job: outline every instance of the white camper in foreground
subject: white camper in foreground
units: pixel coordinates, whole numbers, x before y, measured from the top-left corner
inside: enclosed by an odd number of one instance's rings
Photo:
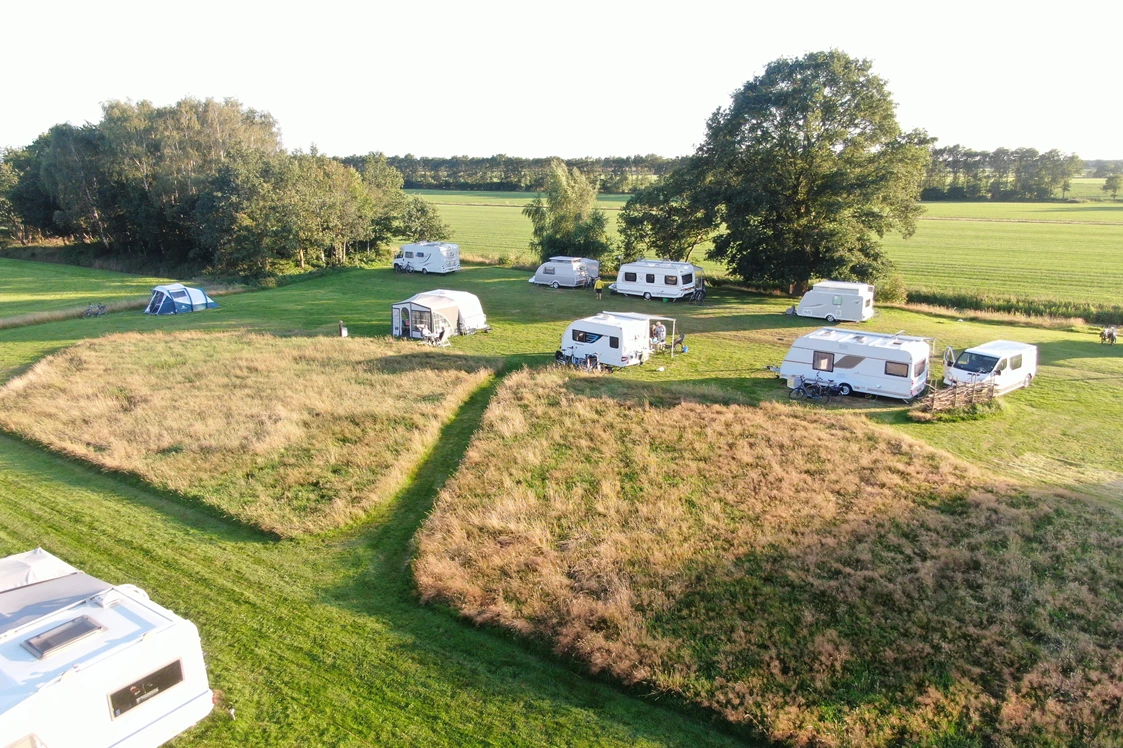
[[[928,339],[897,334],[861,332],[834,328],[822,328],[796,339],[780,367],[780,374],[788,380],[789,387],[796,387],[799,378],[829,380],[838,385],[844,395],[859,392],[903,399],[909,399],[923,392],[927,385],[928,363],[931,347]]]
[[[0,559],[0,744],[22,748],[156,748],[196,723],[212,711],[212,693],[209,688],[198,633],[193,624],[150,600],[145,592],[132,585],[115,586],[86,575],[42,549]]]
[[[433,273],[443,274],[458,271],[460,267],[460,259],[459,248],[457,244],[437,242],[422,242],[418,243],[403,245],[393,260],[394,271],[407,273],[420,272],[424,274]]]
[[[573,363],[585,362],[590,356],[595,356],[600,365],[610,368],[620,368],[645,363],[657,349],[670,350],[673,358],[673,344],[676,331],[676,322],[673,318],[621,312],[602,312],[594,316],[578,320],[570,324],[563,335],[560,347],[555,354],[555,361]],[[652,338],[651,330],[666,321],[670,323],[670,331],[662,324],[664,339]]]
[[[983,383],[993,381],[996,395],[1000,395],[1022,387],[1029,387],[1037,373],[1037,346],[1009,341],[997,340],[966,350],[957,357],[951,365],[945,364],[944,383],[950,385],[965,383]]]
[[[870,319],[874,312],[874,286],[868,284],[837,281],[824,281],[815,284],[809,292],[805,293],[796,307],[796,313],[800,316],[824,319],[831,323],[839,321],[861,322]]]
[[[541,264],[529,282],[538,285],[545,285],[556,289],[560,287],[581,288],[591,285],[599,275],[599,262],[583,258],[564,256],[556,256],[551,258],[546,262]]]
[[[640,296],[645,299],[660,298],[676,300],[691,297],[700,281],[703,272],[701,268],[688,262],[681,262],[657,260],[641,260],[636,262],[623,264],[618,273],[617,281],[608,287],[612,293],[634,296]]]

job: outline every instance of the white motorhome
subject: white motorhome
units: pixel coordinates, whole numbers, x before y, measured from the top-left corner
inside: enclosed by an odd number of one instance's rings
[[[460,259],[459,246],[455,244],[439,242],[422,242],[411,244],[403,245],[393,260],[394,271],[407,273],[420,272],[424,274],[433,273],[441,274],[454,272],[460,269]]]
[[[85,574],[42,549],[0,558],[0,743],[15,748],[156,748],[209,715],[213,704],[197,630],[193,624],[150,600],[144,591],[130,584],[115,586]]]
[[[592,284],[598,276],[599,270],[599,263],[583,258],[564,256],[550,257],[547,262],[541,264],[529,282],[538,285],[545,285],[556,289],[561,287],[580,288],[586,287]]]
[[[623,264],[619,269],[617,281],[608,287],[612,293],[634,296],[640,296],[645,299],[660,298],[675,300],[692,296],[696,287],[701,283],[702,269],[688,262],[643,259],[635,262]]]
[[[555,360],[575,363],[583,361],[591,355],[595,355],[601,365],[611,368],[620,368],[641,364],[647,361],[658,343],[652,340],[651,328],[659,322],[671,322],[671,332],[666,344],[674,343],[675,320],[671,318],[639,314],[606,311],[571,323],[563,334],[560,347],[555,354]]]
[[[950,366],[945,363],[944,378],[945,384],[994,382],[995,394],[1000,395],[1022,387],[1029,387],[1037,373],[1037,348],[1033,345],[1009,341],[998,340],[965,350],[959,355]]]
[[[780,374],[787,379],[789,388],[797,386],[800,380],[817,378],[837,384],[844,395],[859,392],[910,400],[927,388],[928,363],[932,351],[929,339],[898,334],[862,332],[835,328],[822,328],[796,339],[780,367]]]
[[[868,284],[837,281],[823,281],[813,285],[812,289],[805,293],[796,307],[796,313],[800,316],[824,319],[831,323],[839,321],[861,322],[870,319],[874,312],[874,286]]]

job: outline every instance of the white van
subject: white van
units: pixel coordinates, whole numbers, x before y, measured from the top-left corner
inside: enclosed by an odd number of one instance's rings
[[[874,286],[862,283],[835,281],[823,281],[813,285],[812,289],[805,293],[796,307],[796,313],[800,316],[824,319],[831,323],[839,321],[861,322],[870,319],[874,312]]]
[[[407,273],[420,272],[424,274],[433,273],[441,274],[454,272],[460,269],[460,259],[459,248],[457,244],[437,242],[422,242],[418,243],[403,245],[393,260],[394,271]]]
[[[113,585],[85,574],[40,548],[0,559],[0,745],[21,748],[156,748],[207,717],[213,706],[198,630],[192,623],[150,600],[144,591],[130,584]]]
[[[796,339],[780,367],[780,374],[787,379],[788,386],[794,388],[801,379],[820,379],[836,383],[844,395],[858,392],[911,400],[926,389],[931,346],[928,338],[894,334],[863,332],[834,328],[822,328]]]
[[[624,295],[641,296],[645,299],[662,298],[675,300],[692,296],[697,284],[701,280],[702,268],[687,262],[643,259],[635,262],[623,264],[619,269],[617,281],[609,286],[610,292]]]
[[[1023,387],[1029,387],[1037,373],[1037,348],[1033,345],[1009,341],[997,340],[966,350],[957,357],[952,365],[945,365],[944,384],[994,382],[996,396]]]
[[[556,289],[560,287],[581,288],[590,286],[597,279],[597,273],[590,270],[588,263],[593,262],[599,272],[599,263],[582,258],[565,256],[554,256],[540,266],[529,282],[533,284],[549,286]]]
[[[612,368],[621,368],[646,362],[652,353],[652,343],[650,337],[650,319],[643,315],[630,315],[608,312],[602,312],[594,316],[581,319],[570,324],[562,337],[561,343],[554,360],[568,362],[579,362],[594,354],[602,365]]]

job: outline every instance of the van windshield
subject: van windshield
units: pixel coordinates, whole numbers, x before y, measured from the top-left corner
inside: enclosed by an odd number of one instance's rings
[[[998,361],[997,357],[988,356],[967,352],[963,352],[958,358],[955,363],[954,368],[971,373],[980,373],[989,372],[993,370]]]

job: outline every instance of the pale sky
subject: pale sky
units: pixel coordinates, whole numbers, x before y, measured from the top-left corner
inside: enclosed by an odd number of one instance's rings
[[[1123,25],[1123,2],[1098,0],[1062,3],[966,2],[673,2],[465,2],[346,3],[328,0],[305,4],[221,2],[14,2],[5,3],[2,50],[6,71],[0,122],[0,145],[24,146],[56,122],[97,122],[102,101],[121,99],[168,105],[185,96],[232,98],[277,118],[287,149],[316,147],[331,156],[381,151],[391,155],[609,156],[654,153],[672,157],[690,153],[703,137],[705,119],[771,60],[834,47],[872,61],[874,72],[888,81],[903,128],[923,127],[943,145],[958,143],[977,149],[1022,146],[1078,153],[1082,158],[1123,158],[1123,94],[1119,33]]]

